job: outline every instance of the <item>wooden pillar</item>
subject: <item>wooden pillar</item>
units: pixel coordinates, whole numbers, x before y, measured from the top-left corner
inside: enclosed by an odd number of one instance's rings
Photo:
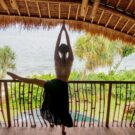
[[[91,19],[93,20],[95,17],[100,3],[100,0],[94,0],[94,1],[91,14]]]
[[[109,83],[109,89],[108,94],[107,107],[107,111],[106,115],[107,113],[106,118],[106,127],[109,128],[109,124],[110,112],[111,99],[112,87],[112,83]]]
[[[89,0],[82,0],[81,10],[80,14],[81,16],[85,16],[87,11],[88,3]]]
[[[5,94],[6,102],[7,116],[8,123],[8,127],[11,127],[11,119],[10,112],[9,99],[8,91],[7,82],[4,82]]]

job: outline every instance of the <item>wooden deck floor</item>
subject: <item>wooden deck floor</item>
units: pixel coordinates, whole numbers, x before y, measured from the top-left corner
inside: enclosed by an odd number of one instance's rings
[[[135,135],[135,129],[131,128],[108,128],[110,129],[104,128],[69,128],[71,129],[67,128],[66,127],[66,132],[67,134],[65,135]],[[60,127],[56,127],[54,128],[1,128],[0,131],[0,135],[61,135],[61,129]]]

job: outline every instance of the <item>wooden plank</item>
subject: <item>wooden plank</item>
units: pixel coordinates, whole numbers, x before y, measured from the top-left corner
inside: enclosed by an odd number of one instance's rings
[[[90,128],[82,128],[75,127],[71,128],[66,128],[65,131],[66,129],[66,134],[69,135],[135,135],[135,129],[131,128],[119,128],[121,127],[110,128],[108,129],[104,127],[96,128],[98,127]],[[62,134],[61,131],[62,131],[60,126],[56,126],[58,127],[50,128],[1,128],[0,133],[0,135],[58,135]]]
[[[10,13],[8,7],[5,2],[4,0],[0,0],[0,3],[3,9],[6,10],[9,15],[10,15]]]
[[[48,8],[48,14],[49,18],[51,18],[50,7],[49,1],[47,4]]]
[[[130,1],[125,10],[126,11],[127,11],[133,2],[133,0],[130,0]]]
[[[128,18],[127,22],[126,22],[121,30],[121,32],[122,32],[129,22],[130,20]]]
[[[99,4],[100,4],[100,0],[94,0],[94,1],[91,13],[91,18],[93,21],[95,17],[98,10]]]
[[[8,87],[6,82],[4,82],[5,93],[6,105],[7,115],[8,127],[11,127],[11,118],[10,114],[12,114],[10,112],[9,99],[8,91]]]
[[[122,17],[121,15],[114,27],[115,30],[121,20],[122,18]]]
[[[69,4],[68,16],[68,20],[70,18],[71,6],[71,4]]]
[[[119,0],[116,5],[116,7],[118,7],[121,1],[122,0]]]
[[[88,1],[90,0],[82,0],[81,9],[80,14],[81,16],[85,16],[88,5]]]
[[[30,12],[28,7],[27,0],[25,0],[26,9],[27,9],[28,16],[30,16]]]
[[[134,23],[127,32],[127,35],[135,25],[135,23]]]
[[[36,3],[39,15],[40,19],[42,17],[39,5],[38,1],[36,1]]]
[[[101,20],[104,13],[104,10],[102,10],[102,12],[97,23],[98,24],[99,24]]]
[[[61,13],[60,15],[61,11],[61,6],[59,2],[58,6],[59,16],[58,18],[60,19],[61,17]]]
[[[107,27],[109,23],[113,16],[113,13],[112,13],[107,22],[105,25],[105,27]]]
[[[83,21],[85,21],[89,8],[88,6],[87,9],[87,10],[85,15],[83,19]]]
[[[78,16],[80,5],[78,5],[76,13],[76,16],[75,18],[77,21],[78,17]]]
[[[111,99],[112,87],[112,83],[110,83],[109,86],[108,96],[107,103],[107,110],[106,115],[107,113],[106,118],[106,126],[108,129],[109,125],[110,111]]]

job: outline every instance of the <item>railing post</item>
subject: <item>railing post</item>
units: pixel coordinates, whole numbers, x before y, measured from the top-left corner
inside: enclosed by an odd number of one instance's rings
[[[109,83],[109,89],[108,94],[108,98],[107,102],[108,100],[107,105],[107,109],[106,122],[106,127],[109,128],[109,124],[110,112],[111,98],[112,87],[112,83]]]
[[[7,82],[4,82],[5,94],[6,102],[7,116],[8,123],[8,127],[11,127],[11,120],[10,111],[9,100],[8,91]]]

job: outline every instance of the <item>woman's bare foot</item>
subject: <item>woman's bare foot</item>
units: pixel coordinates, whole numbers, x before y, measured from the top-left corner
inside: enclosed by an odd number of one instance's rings
[[[16,75],[14,73],[8,72],[7,73],[8,75],[13,78],[14,81],[16,79]]]
[[[65,127],[66,126],[62,125],[62,135],[66,135]]]

